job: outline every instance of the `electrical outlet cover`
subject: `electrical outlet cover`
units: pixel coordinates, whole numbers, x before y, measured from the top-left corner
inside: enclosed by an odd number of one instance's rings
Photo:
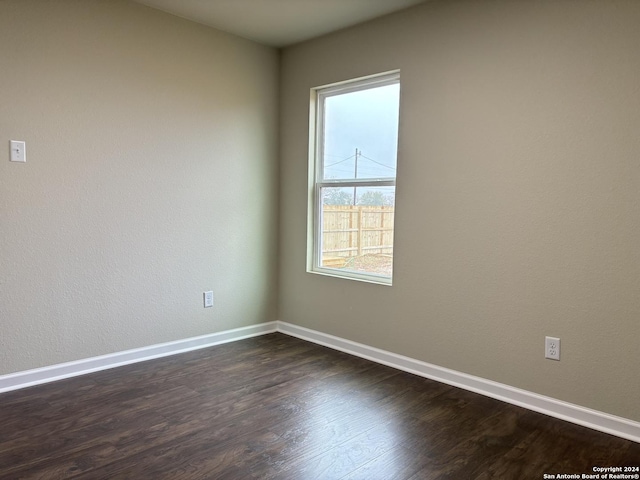
[[[560,338],[554,337],[545,337],[545,358],[560,361]]]
[[[204,299],[204,308],[213,307],[213,291],[208,291],[203,293]]]

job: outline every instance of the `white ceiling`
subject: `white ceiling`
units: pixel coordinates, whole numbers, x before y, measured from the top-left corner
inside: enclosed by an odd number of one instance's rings
[[[135,0],[139,3],[191,20],[271,46],[282,47],[296,43],[350,26],[420,3],[426,0]]]

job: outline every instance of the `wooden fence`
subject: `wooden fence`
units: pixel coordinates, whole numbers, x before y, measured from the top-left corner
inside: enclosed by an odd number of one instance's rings
[[[393,255],[394,206],[345,206],[323,205],[323,225],[322,246],[323,266],[338,266],[348,258],[370,254],[382,254]]]

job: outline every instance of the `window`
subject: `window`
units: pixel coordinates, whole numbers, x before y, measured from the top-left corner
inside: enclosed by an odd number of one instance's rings
[[[311,91],[310,206],[308,271],[384,284],[391,284],[393,267],[395,198],[400,86],[398,72],[316,88]]]

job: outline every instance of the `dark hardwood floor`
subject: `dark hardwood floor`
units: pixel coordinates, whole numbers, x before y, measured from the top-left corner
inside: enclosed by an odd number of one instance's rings
[[[363,479],[367,480],[436,479],[542,479],[544,474],[589,474],[594,466],[640,466],[640,444],[607,435],[280,334],[272,334],[3,394],[0,394],[0,479],[293,479]]]

